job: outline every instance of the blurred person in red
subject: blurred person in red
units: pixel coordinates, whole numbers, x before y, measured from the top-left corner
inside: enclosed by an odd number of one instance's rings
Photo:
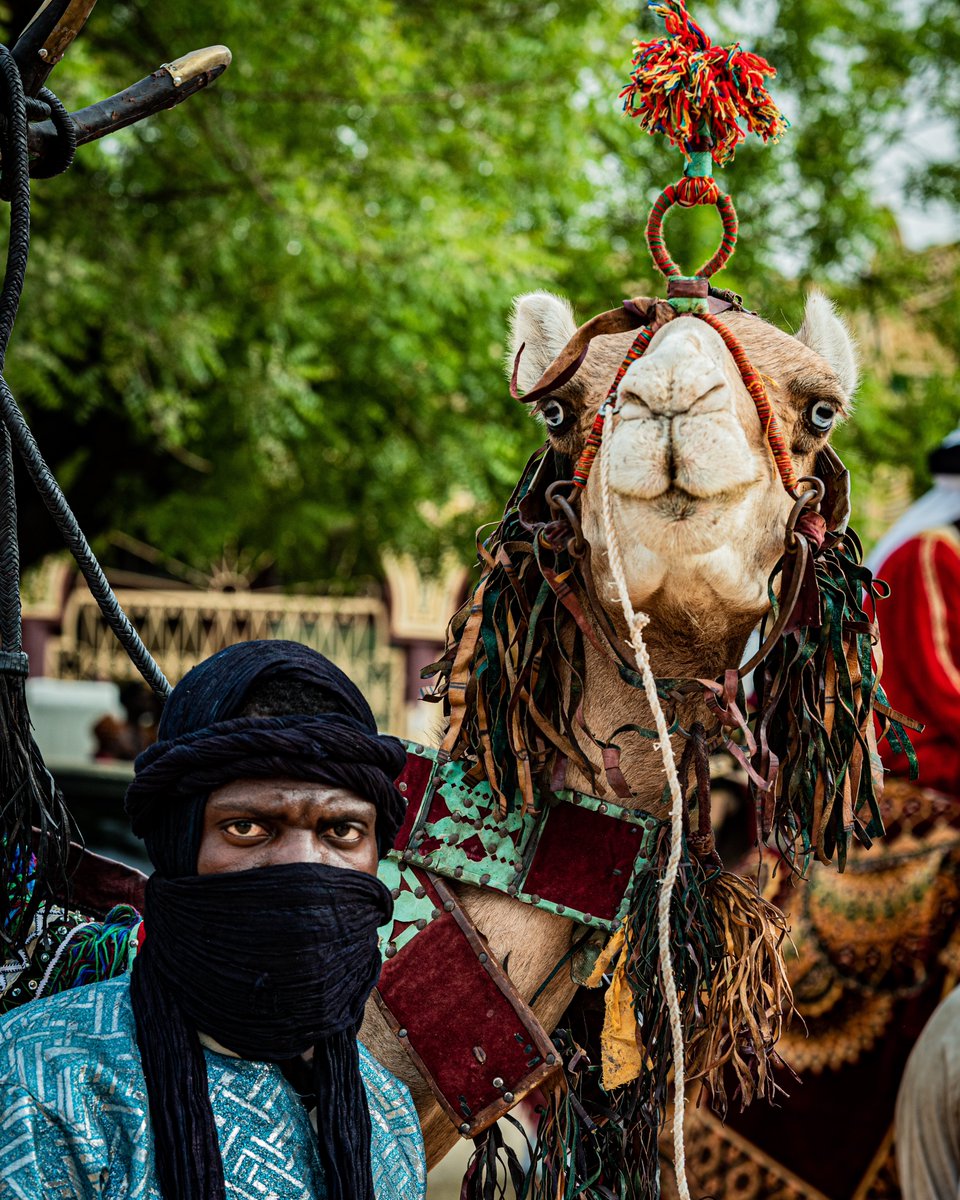
[[[929,456],[934,486],[905,513],[867,559],[872,571],[894,589],[890,598],[879,607],[886,654],[882,681],[892,706],[925,723],[923,733],[910,733],[920,764],[919,784],[960,800],[960,427]],[[934,1012],[910,1054],[899,1089],[895,1121],[895,1143],[899,1180],[904,1200],[952,1200],[960,1196],[960,987],[954,987]],[[959,968],[950,944],[939,954],[947,989],[956,984]],[[907,775],[906,760],[887,751],[884,761],[894,774]]]
[[[919,785],[960,797],[960,428],[956,429],[931,453],[929,461],[934,486],[910,507],[875,548],[866,562],[875,575],[892,586],[891,597],[879,605],[879,617],[886,653],[883,666],[883,684],[891,706],[926,725],[922,733],[910,733],[920,764]],[[895,753],[886,741],[882,744],[884,763],[895,775],[907,777],[910,772],[904,755]]]

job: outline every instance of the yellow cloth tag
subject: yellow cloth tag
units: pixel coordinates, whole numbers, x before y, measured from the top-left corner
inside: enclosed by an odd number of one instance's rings
[[[638,1031],[632,993],[626,977],[625,954],[616,967],[605,1001],[605,1019],[601,1039],[602,1069],[602,1082],[606,1091],[630,1082],[638,1077],[643,1065],[643,1057],[637,1042]]]
[[[643,1056],[637,1041],[637,1026],[632,993],[626,975],[627,953],[622,953],[615,969],[605,1000],[605,1018],[601,1038],[602,1082],[605,1091],[626,1084],[639,1077],[643,1064]],[[598,987],[616,955],[625,948],[625,925],[621,924],[601,953],[585,987]]]
[[[610,965],[616,955],[624,945],[625,935],[624,925],[621,923],[599,955],[592,971],[584,985],[589,988],[596,988],[600,986],[604,975],[608,973]]]

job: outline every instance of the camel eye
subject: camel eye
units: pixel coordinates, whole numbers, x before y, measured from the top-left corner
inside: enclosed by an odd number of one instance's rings
[[[821,434],[829,432],[833,427],[837,414],[836,406],[831,402],[824,400],[817,400],[808,407],[806,417],[812,429]]]
[[[569,415],[564,406],[558,401],[554,399],[547,399],[540,407],[540,412],[549,430],[553,433],[558,433],[568,421]]]

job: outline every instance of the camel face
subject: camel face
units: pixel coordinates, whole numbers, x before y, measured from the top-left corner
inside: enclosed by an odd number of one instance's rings
[[[620,413],[610,431],[610,484],[614,497],[614,511],[646,550],[672,558],[708,554],[729,540],[728,528],[742,526],[768,481],[767,464],[750,437],[752,401],[738,378],[730,378],[728,354],[719,335],[702,321],[677,320],[664,327],[655,337],[645,355],[629,368],[619,388]],[[596,488],[591,495],[591,507],[596,507]]]
[[[767,579],[783,549],[784,524],[793,502],[782,486],[753,402],[720,335],[703,321],[686,316],[668,323],[654,336],[645,354],[628,369],[618,389],[619,413],[607,425],[611,503],[634,606],[687,611],[715,609],[718,602],[743,613],[760,615],[767,606]],[[756,369],[763,374],[798,475],[812,474],[816,452],[825,445],[835,422],[843,417],[856,381],[856,359],[849,336],[827,300],[813,293],[800,332],[793,338],[756,317],[732,313],[727,321]],[[577,377],[537,406],[555,446],[575,458],[633,337],[629,334],[596,339]],[[530,388],[576,329],[569,306],[558,298],[541,292],[517,301],[513,345],[527,344],[520,365],[520,386]],[[606,574],[606,533],[602,517],[599,462],[593,469],[583,498],[582,519],[598,575]],[[612,588],[599,585],[598,594],[614,603]]]

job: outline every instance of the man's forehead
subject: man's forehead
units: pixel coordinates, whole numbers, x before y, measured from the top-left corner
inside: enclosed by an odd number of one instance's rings
[[[329,810],[354,808],[358,806],[375,807],[369,800],[344,787],[320,782],[291,779],[239,779],[226,784],[212,792],[208,800],[207,807],[214,810],[232,808],[239,804],[248,803],[280,810],[288,807],[319,806]]]

